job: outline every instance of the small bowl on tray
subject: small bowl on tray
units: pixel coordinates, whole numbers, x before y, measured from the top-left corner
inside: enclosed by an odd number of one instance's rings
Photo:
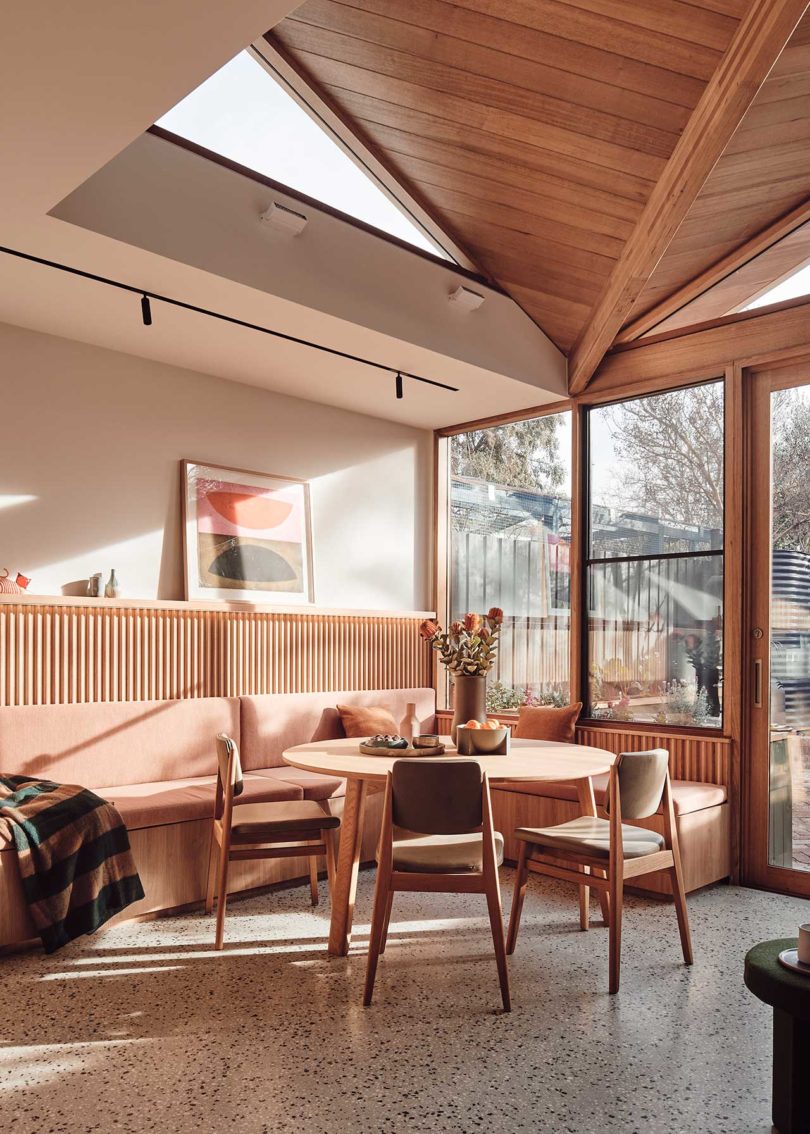
[[[434,749],[440,746],[441,743],[439,734],[424,734],[413,737],[412,746],[416,749]]]
[[[360,743],[359,747],[362,754],[390,757],[409,757],[441,755],[445,749],[438,736],[432,735],[426,739],[436,742],[431,744],[416,745],[399,736],[378,735]],[[423,736],[414,740],[426,740]]]

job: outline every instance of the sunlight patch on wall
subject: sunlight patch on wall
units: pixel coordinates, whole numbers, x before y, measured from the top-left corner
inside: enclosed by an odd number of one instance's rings
[[[23,504],[35,501],[38,496],[25,494],[0,494],[0,510],[2,510]]]

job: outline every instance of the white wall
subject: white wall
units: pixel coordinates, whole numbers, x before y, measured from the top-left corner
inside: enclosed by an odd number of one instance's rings
[[[463,398],[489,396],[489,408],[459,406],[460,397],[429,395],[433,425],[442,417],[445,424],[499,412],[515,397],[526,405],[567,397],[566,358],[511,297],[458,274],[451,264],[423,258],[410,249],[397,246],[326,211],[297,200],[160,137],[145,133],[55,207],[50,215],[114,239],[120,245],[148,250],[168,260],[200,268],[211,278],[234,281],[303,310],[310,322],[317,313],[340,322],[319,333],[321,340],[339,344],[340,324],[375,333],[349,350],[366,357],[381,357],[380,334],[396,343],[401,367],[463,387]],[[259,216],[274,200],[308,216],[306,229],[293,239],[261,224]],[[486,298],[475,313],[463,313],[448,297],[461,283]],[[278,315],[263,319],[291,331],[290,316]]]
[[[179,460],[183,458],[304,478],[312,484],[315,602],[320,606],[390,609],[430,608],[429,557],[432,497],[432,442],[431,433],[84,344],[0,324],[0,566],[32,576],[31,594],[82,593],[88,574],[116,567],[126,597],[175,599],[183,597]]]

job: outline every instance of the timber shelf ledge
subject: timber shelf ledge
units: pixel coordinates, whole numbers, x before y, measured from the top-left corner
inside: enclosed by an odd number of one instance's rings
[[[22,594],[0,594],[0,606],[62,607],[77,608],[102,612],[106,610],[169,610],[195,612],[209,612],[235,614],[262,614],[291,616],[404,619],[415,619],[436,618],[435,612],[429,611],[322,607],[312,604],[294,604],[278,605],[258,604],[242,601],[211,601],[157,600],[138,598],[93,598],[86,596],[65,596]]]

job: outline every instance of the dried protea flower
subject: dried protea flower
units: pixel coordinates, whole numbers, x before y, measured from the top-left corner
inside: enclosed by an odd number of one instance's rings
[[[464,626],[467,631],[472,634],[476,633],[481,627],[483,623],[483,618],[478,614],[473,612],[469,612],[465,615],[464,622]]]
[[[454,620],[450,626],[450,633],[456,636],[460,635],[465,629],[465,623],[461,620]]]
[[[498,627],[503,621],[504,614],[502,608],[494,607],[488,611],[486,616],[489,622]]]
[[[419,632],[423,639],[430,641],[439,633],[439,626],[434,620],[426,619],[420,625]]]

